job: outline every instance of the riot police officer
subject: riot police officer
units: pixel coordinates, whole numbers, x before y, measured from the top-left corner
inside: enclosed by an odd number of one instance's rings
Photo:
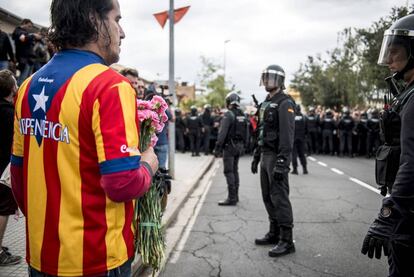
[[[367,145],[367,153],[368,157],[370,157],[375,153],[379,146],[381,141],[380,138],[380,124],[379,113],[376,109],[372,111],[371,116],[367,123],[368,132]]]
[[[381,118],[385,142],[377,152],[377,168],[381,169],[377,173],[376,180],[382,182],[387,182],[393,179],[389,197],[385,197],[378,216],[370,227],[363,242],[362,253],[372,257],[380,258],[384,249],[384,256],[388,256],[389,268],[389,276],[413,276],[412,258],[414,254],[414,177],[413,171],[414,165],[414,130],[413,125],[414,103],[414,58],[414,15],[410,14],[396,21],[385,33],[378,61],[379,65],[387,65],[393,74],[393,79],[403,80],[406,85],[404,90],[396,96],[390,107],[384,110]],[[399,164],[398,170],[390,170],[393,164]],[[402,154],[398,155],[398,147],[400,148]]]
[[[311,154],[318,154],[319,152],[319,140],[318,142],[319,134],[319,124],[318,126],[319,120],[319,116],[315,114],[315,109],[314,107],[310,107],[307,115],[306,118],[308,129],[308,153]]]
[[[175,121],[176,141],[176,149],[182,152],[183,154],[185,151],[185,144],[184,135],[186,127],[185,122],[184,122],[181,110],[178,108],[176,109],[175,110]]]
[[[197,111],[197,107],[195,106],[191,106],[190,110],[190,114],[186,119],[187,132],[189,137],[190,143],[190,147],[192,154],[192,156],[199,156],[200,143],[200,139],[202,128],[202,121],[200,117],[198,116]]]
[[[360,119],[356,125],[355,130],[357,134],[358,140],[358,154],[363,156],[366,152],[367,148],[367,142],[368,136],[367,138],[368,130],[368,125],[367,127],[368,120],[368,116],[366,112],[364,112],[360,115]]]
[[[305,156],[305,152],[306,138],[308,133],[307,122],[304,116],[301,111],[300,105],[296,105],[295,112],[295,129],[294,142],[292,156],[292,168],[293,166],[292,174],[298,174],[297,168],[298,166],[297,158],[298,156],[303,169],[303,174],[308,174],[307,167],[307,161]]]
[[[353,157],[352,136],[355,125],[354,121],[350,114],[350,111],[348,107],[343,108],[343,115],[338,124],[340,143],[340,156],[344,156],[345,145],[347,145],[348,156]]]
[[[214,152],[216,156],[223,155],[223,159],[224,175],[225,175],[228,189],[228,197],[224,200],[219,202],[218,205],[223,206],[231,206],[236,205],[239,200],[238,194],[240,181],[239,178],[238,168],[239,158],[243,153],[248,140],[248,121],[240,107],[240,96],[234,92],[230,92],[225,99],[228,110],[224,115],[223,119],[222,119]]]
[[[203,149],[206,156],[210,153],[210,141],[211,133],[214,123],[214,118],[212,117],[211,110],[211,106],[210,104],[206,104],[205,106],[204,104],[204,110],[201,116],[204,131],[203,134]]]
[[[258,108],[259,115],[258,128],[258,146],[254,152],[254,158],[251,165],[252,173],[257,173],[258,165],[260,161],[260,179],[263,199],[270,221],[270,227],[269,231],[263,238],[259,238],[254,241],[258,245],[263,245],[276,244],[276,246],[269,251],[269,256],[274,257],[288,254],[295,251],[292,235],[293,219],[291,203],[289,199],[289,186],[288,175],[291,158],[294,137],[295,117],[294,111],[295,105],[293,99],[284,93],[284,85],[285,73],[281,66],[275,65],[270,65],[263,72],[261,76],[261,83],[265,88],[268,94],[265,100]]]
[[[329,109],[328,109],[324,117],[321,121],[320,123],[322,135],[322,153],[327,150],[326,149],[328,145],[329,153],[334,156],[333,136],[336,135],[336,122],[334,118],[334,116],[331,110]]]

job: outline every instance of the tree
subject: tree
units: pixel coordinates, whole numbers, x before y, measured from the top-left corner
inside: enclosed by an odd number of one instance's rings
[[[290,85],[301,93],[302,101],[304,105],[310,105],[321,104],[328,107],[339,107],[342,105],[354,105],[363,104],[368,100],[372,100],[376,94],[378,99],[380,94],[384,93],[389,89],[383,79],[390,74],[388,68],[378,66],[377,62],[381,46],[384,31],[389,28],[394,21],[406,15],[408,12],[405,7],[396,7],[391,10],[391,15],[381,18],[375,22],[368,28],[347,28],[338,34],[338,46],[334,49],[327,52],[327,58],[322,59],[320,54],[315,57],[309,56],[306,62],[300,65],[299,69],[294,75],[294,77]]]

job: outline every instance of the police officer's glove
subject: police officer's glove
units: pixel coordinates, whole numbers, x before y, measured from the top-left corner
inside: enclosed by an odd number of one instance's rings
[[[385,197],[387,195],[388,191],[388,189],[386,185],[383,185],[379,187],[380,193],[382,195]]]
[[[393,233],[395,227],[401,219],[401,217],[397,210],[393,208],[393,204],[388,197],[383,200],[383,205],[377,219],[372,223],[364,240],[362,246],[361,253],[365,255],[368,254],[368,257],[372,259],[375,252],[375,258],[380,259],[382,250],[384,251],[384,255],[387,256],[389,255],[390,243],[390,239]]]
[[[255,174],[259,171],[258,170],[259,159],[254,158],[251,164],[251,171],[254,175]]]
[[[288,169],[285,165],[285,160],[281,158],[277,158],[275,167],[273,169],[272,174],[273,178],[277,181],[283,180],[284,175],[287,171],[288,173]]]
[[[216,146],[213,151],[214,156],[217,158],[222,156],[222,148],[217,146]]]

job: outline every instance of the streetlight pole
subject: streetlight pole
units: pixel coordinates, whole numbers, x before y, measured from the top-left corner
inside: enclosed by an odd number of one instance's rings
[[[226,47],[227,43],[231,41],[232,40],[225,40],[224,43],[224,48],[223,63],[223,72],[224,86],[226,89]]]
[[[173,101],[173,108],[177,105],[176,93],[175,92],[174,69],[174,10],[174,0],[170,0],[169,15],[169,79],[168,84],[169,90],[169,94],[172,95]],[[169,165],[169,173],[174,179],[175,175],[175,122],[169,122],[169,157],[168,161]]]

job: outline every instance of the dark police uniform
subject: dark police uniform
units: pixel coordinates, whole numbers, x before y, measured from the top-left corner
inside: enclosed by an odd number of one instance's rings
[[[308,133],[307,125],[307,121],[303,114],[300,112],[300,108],[296,108],[295,121],[295,129],[294,142],[292,156],[292,165],[293,167],[292,174],[298,174],[297,169],[298,165],[297,158],[299,157],[300,162],[302,166],[304,174],[308,174],[307,167],[307,161],[305,155],[306,138]]]
[[[192,109],[190,114],[186,119],[186,123],[188,131],[188,134],[190,142],[190,147],[192,154],[192,156],[199,156],[200,142],[201,133],[202,127],[202,122],[201,118],[197,115],[197,111]]]
[[[255,160],[260,154],[260,177],[263,200],[269,217],[270,225],[269,233],[262,239],[256,239],[256,244],[261,244],[278,243],[279,239],[293,244],[292,239],[293,217],[291,203],[289,199],[289,184],[288,175],[294,139],[295,117],[294,111],[295,105],[294,101],[287,95],[283,91],[275,94],[271,99],[268,94],[266,99],[260,106],[259,111],[258,134],[258,146],[259,151],[255,151]]]
[[[186,126],[184,119],[183,121],[181,110],[177,109],[176,108],[175,113],[176,118],[175,121],[176,141],[176,149],[184,153],[185,151],[185,142],[184,137]]]
[[[224,114],[224,116],[221,123],[215,148],[215,152],[216,154],[222,151],[223,159],[224,175],[225,175],[228,188],[228,197],[223,201],[219,202],[219,205],[235,205],[239,200],[238,194],[240,182],[239,177],[238,169],[239,157],[243,154],[248,138],[248,124],[247,119],[241,109],[234,105]]]
[[[306,118],[308,130],[308,153],[311,154],[318,154],[319,152],[319,128],[318,124],[319,120],[319,116],[315,115],[315,113],[314,112],[310,112]]]
[[[320,124],[321,128],[322,136],[322,153],[324,153],[324,150],[325,152],[328,145],[329,153],[334,156],[333,135],[335,134],[336,128],[336,122],[331,112],[327,112]]]
[[[385,142],[377,151],[376,164],[376,181],[381,185],[393,184],[388,188],[389,196],[384,198],[379,214],[370,227],[364,240],[361,252],[371,258],[375,255],[378,260],[384,250],[384,256],[388,256],[389,268],[389,276],[396,277],[413,276],[414,238],[414,130],[414,58],[411,54],[414,49],[413,41],[414,21],[414,13],[398,19],[385,33],[378,61],[379,65],[386,65],[394,69],[391,81],[401,79],[408,84],[402,93],[398,93],[390,108],[386,105],[381,117],[381,126]],[[400,165],[394,170],[395,163]],[[402,153],[398,154],[399,146]],[[382,189],[384,195],[386,191]]]
[[[353,118],[348,114],[350,113],[346,113],[340,120],[338,126],[340,138],[340,156],[344,156],[345,145],[347,145],[347,147],[348,155],[352,157],[353,153],[352,140],[352,135],[355,124]]]
[[[380,136],[380,124],[379,115],[377,111],[376,111],[372,113],[372,117],[368,120],[367,125],[368,130],[367,139],[367,153],[370,158],[376,151],[381,143]]]
[[[211,134],[213,127],[214,123],[214,119],[211,114],[211,108],[206,108],[201,116],[204,131],[203,136],[203,149],[206,156],[210,153],[210,142]]]

